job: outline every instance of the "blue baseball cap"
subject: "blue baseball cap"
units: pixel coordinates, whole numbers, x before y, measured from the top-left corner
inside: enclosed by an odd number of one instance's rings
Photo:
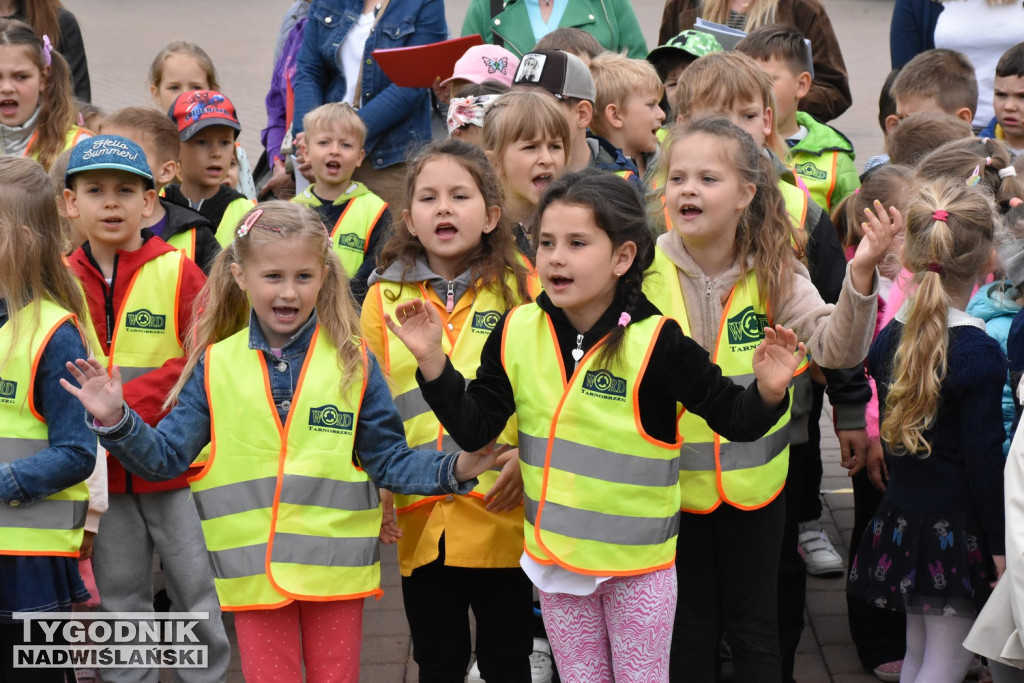
[[[72,150],[65,176],[65,186],[70,188],[72,175],[80,172],[96,170],[118,170],[139,176],[146,180],[148,188],[154,188],[154,180],[143,149],[136,143],[124,137],[112,135],[100,135],[80,141]]]

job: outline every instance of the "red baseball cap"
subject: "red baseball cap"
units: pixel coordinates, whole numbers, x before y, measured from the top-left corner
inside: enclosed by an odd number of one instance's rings
[[[228,98],[220,92],[207,90],[197,90],[182,93],[175,100],[168,113],[169,118],[177,125],[181,142],[187,141],[202,129],[215,125],[221,125],[234,129],[236,139],[241,129],[234,107]]]

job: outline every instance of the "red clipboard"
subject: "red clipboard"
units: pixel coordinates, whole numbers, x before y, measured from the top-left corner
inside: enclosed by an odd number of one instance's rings
[[[480,34],[475,34],[431,44],[397,48],[374,50],[371,55],[392,82],[401,87],[430,88],[438,79],[445,80],[451,76],[456,62],[472,46],[485,44]]]

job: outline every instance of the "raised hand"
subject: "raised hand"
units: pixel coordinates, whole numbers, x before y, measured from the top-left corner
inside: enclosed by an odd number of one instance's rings
[[[66,367],[79,386],[76,386],[62,378],[60,382],[65,389],[79,400],[89,413],[93,416],[105,427],[110,427],[119,423],[124,416],[121,375],[118,365],[114,366],[109,377],[106,370],[93,356],[87,360],[77,359],[74,363],[66,362]]]
[[[773,328],[769,326],[764,329],[765,337],[755,350],[752,363],[760,394],[766,405],[775,406],[783,400],[795,370],[806,355],[805,345],[797,340],[796,334],[790,329],[777,325]]]
[[[400,339],[415,357],[425,380],[430,381],[437,378],[445,368],[445,355],[441,345],[443,331],[440,317],[435,307],[420,299],[415,299],[401,304],[396,308],[395,319],[385,312],[385,322],[390,330]]]
[[[861,224],[863,236],[851,261],[851,272],[855,289],[864,296],[871,294],[874,269],[890,249],[893,239],[904,230],[904,221],[902,215],[895,207],[891,207],[886,211],[880,201],[874,200],[873,209],[865,208],[865,219]]]

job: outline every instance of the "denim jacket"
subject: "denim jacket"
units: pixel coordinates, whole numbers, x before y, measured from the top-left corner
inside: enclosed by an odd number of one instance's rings
[[[402,162],[411,144],[429,142],[431,135],[429,90],[421,88],[405,88],[394,85],[371,57],[373,50],[428,44],[445,40],[448,34],[443,0],[390,0],[365,43],[362,73],[360,117],[367,127],[365,146],[368,162],[378,169]],[[346,81],[339,61],[341,44],[363,10],[362,0],[314,0],[298,58],[295,78],[293,130],[296,135],[303,130],[302,121],[305,114],[323,103],[343,101],[346,91]]]
[[[357,457],[360,465],[379,486],[400,493],[432,495],[447,493],[468,493],[476,483],[475,479],[460,483],[456,481],[453,471],[457,453],[411,450],[406,443],[402,421],[376,359],[370,354],[370,372],[359,413],[354,454],[338,453],[339,457]],[[170,479],[181,474],[211,440],[210,409],[205,392],[205,356],[196,366],[179,396],[177,404],[155,429],[147,425],[125,405],[125,418],[115,426],[107,428],[94,425],[91,415],[86,420],[100,437],[100,442],[134,474],[153,481]],[[250,317],[249,348],[263,352],[268,366],[272,397],[283,424],[286,420],[295,389],[316,323],[316,313],[291,337],[277,358],[266,341],[254,313]]]
[[[80,334],[73,324],[65,323],[56,330],[47,345],[38,365],[34,390],[34,402],[47,423],[49,447],[13,462],[0,462],[0,504],[19,506],[34,502],[85,480],[94,470],[96,455],[96,439],[82,423],[80,417],[84,412],[78,400],[62,388],[58,381],[62,378],[72,380],[65,366],[66,362],[88,357]],[[0,328],[8,321],[7,301],[0,298]]]

